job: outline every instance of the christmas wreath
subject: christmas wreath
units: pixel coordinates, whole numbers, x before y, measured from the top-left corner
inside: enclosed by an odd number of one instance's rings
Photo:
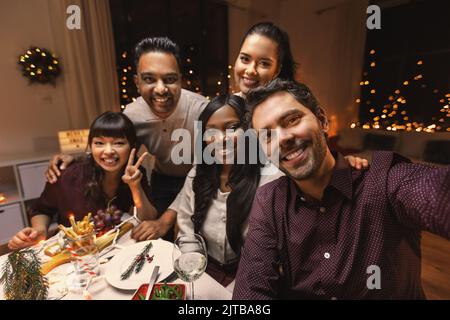
[[[30,47],[25,54],[21,55],[18,62],[22,68],[22,74],[26,77],[30,79],[30,82],[50,83],[54,84],[56,78],[60,75],[61,71],[60,64],[58,58],[52,53],[47,50],[36,47]]]

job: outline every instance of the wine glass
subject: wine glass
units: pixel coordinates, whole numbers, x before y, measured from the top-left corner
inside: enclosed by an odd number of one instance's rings
[[[204,240],[199,234],[185,234],[180,236],[175,240],[172,257],[174,269],[180,279],[190,283],[190,299],[194,301],[194,281],[198,279],[205,271],[207,264],[207,252]]]

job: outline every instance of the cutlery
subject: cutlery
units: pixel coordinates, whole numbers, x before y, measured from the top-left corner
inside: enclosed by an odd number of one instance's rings
[[[99,256],[100,259],[102,257],[111,251],[115,249],[123,249],[124,247],[120,245],[117,244],[117,240],[120,232],[120,228],[116,230],[116,232],[115,236],[111,245],[104,250],[103,251]],[[113,228],[112,230],[114,230]],[[108,234],[107,232],[106,234]]]
[[[111,256],[103,258],[100,258],[99,260],[99,264],[104,264],[110,261],[114,256],[114,255]]]
[[[169,283],[175,281],[178,277],[178,276],[174,270],[172,273],[167,276],[167,277],[160,281],[162,283],[166,282]]]
[[[132,217],[126,219],[119,224],[117,225],[112,229],[108,231],[105,235],[108,235],[114,232],[120,231],[120,227],[126,223],[132,220],[136,220],[138,224],[139,223],[141,222],[139,218],[137,216],[137,209],[134,205],[134,213]],[[115,239],[116,240],[117,238],[117,233]]]
[[[159,270],[159,266],[155,266],[152,273],[151,277],[148,284],[148,287],[146,295],[145,300],[149,300],[152,289],[157,279]]]
[[[101,258],[115,249],[123,249],[123,247],[118,245],[114,246],[116,247],[111,246],[105,249],[100,253],[98,257]]]

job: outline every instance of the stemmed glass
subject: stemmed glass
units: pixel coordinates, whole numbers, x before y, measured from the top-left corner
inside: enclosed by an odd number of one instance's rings
[[[172,257],[173,261],[173,267],[179,278],[186,282],[190,282],[190,299],[194,301],[194,281],[198,279],[203,274],[206,269],[207,263],[207,252],[204,240],[199,234],[185,234],[180,236],[175,240]]]

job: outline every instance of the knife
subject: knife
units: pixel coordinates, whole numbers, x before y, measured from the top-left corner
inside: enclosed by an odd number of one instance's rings
[[[172,282],[178,279],[178,276],[176,272],[174,270],[172,273],[167,276],[167,277],[160,281],[160,283],[169,282],[167,283]]]
[[[148,287],[146,295],[145,300],[149,300],[152,289],[158,277],[159,267],[158,265],[154,267],[151,277],[148,284]]]

